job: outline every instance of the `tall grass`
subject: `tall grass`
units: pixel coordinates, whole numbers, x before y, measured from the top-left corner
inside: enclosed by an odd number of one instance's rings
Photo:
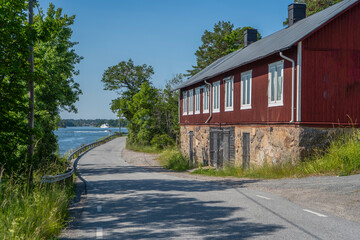
[[[205,169],[199,168],[192,173],[197,174],[201,174],[213,176],[232,176],[239,177],[262,178],[269,179],[273,178],[296,177],[304,177],[314,175],[347,175],[360,173],[360,131],[356,129],[351,129],[353,130],[340,136],[331,142],[330,146],[323,151],[317,151],[313,157],[294,165],[290,163],[286,163],[279,165],[264,164],[263,166],[253,166],[249,169],[245,170],[235,167],[227,166],[222,169]]]
[[[185,171],[189,169],[190,169],[189,160],[187,157],[183,156],[183,155],[179,149],[175,147],[171,148],[169,148],[162,151],[162,153],[158,156],[158,160],[163,167],[177,171]]]
[[[56,184],[46,185],[36,184],[30,189],[26,184],[7,181],[1,185],[0,200],[0,239],[48,239],[56,237],[60,233],[61,229],[65,226],[68,215],[67,207],[74,194],[74,185]]]

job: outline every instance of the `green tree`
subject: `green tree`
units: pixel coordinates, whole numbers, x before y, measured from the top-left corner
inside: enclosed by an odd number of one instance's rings
[[[234,30],[234,25],[227,21],[220,21],[214,25],[213,31],[204,30],[205,31],[201,38],[202,44],[195,53],[196,57],[197,64],[194,66],[192,66],[193,69],[187,71],[189,76],[193,76],[216,60],[226,55],[239,49],[243,48],[244,40],[244,31],[247,29],[252,29],[251,27],[235,28]],[[262,38],[260,34],[258,34],[258,39]]]
[[[172,89],[179,84],[184,80],[184,74],[176,74],[172,79],[167,82],[165,88],[160,92],[159,97],[158,105],[156,108],[156,118],[157,118],[156,122],[161,123],[160,128],[161,126],[162,133],[165,134],[173,141],[179,142],[180,131],[179,118],[179,113],[178,109],[179,105],[179,91],[173,91]]]
[[[74,67],[83,59],[74,51],[73,47],[79,43],[71,41],[72,31],[71,26],[74,22],[75,16],[70,16],[63,14],[61,8],[56,9],[54,5],[50,2],[45,18],[42,9],[35,18],[34,26],[38,34],[38,39],[35,43],[34,48],[34,55],[35,69],[42,78],[35,84],[35,119],[36,139],[35,157],[38,165],[46,164],[46,162],[55,158],[54,154],[58,148],[56,136],[53,131],[57,128],[60,117],[60,110],[72,112],[76,112],[77,110],[74,105],[81,93],[79,84],[74,81],[73,77],[80,73]]]
[[[12,1],[0,0],[0,94],[0,165],[5,164],[7,169],[13,169],[15,165],[25,165],[27,138],[30,133],[27,124],[28,103],[27,92],[27,82],[32,76],[29,71],[30,67],[28,62],[29,54],[29,46],[35,35],[26,22],[27,18],[26,12],[27,6],[25,0],[14,0]]]
[[[129,129],[129,142],[141,145],[149,145],[152,139],[159,131],[159,124],[156,120],[155,115],[155,111],[158,101],[158,90],[152,86],[149,82],[144,82],[141,86],[139,92],[133,96],[131,101],[128,101],[128,108],[132,115],[132,118],[128,127]]]
[[[74,82],[73,77],[77,72],[74,67],[81,59],[75,52],[73,48],[75,44],[70,41],[72,32],[70,28],[74,20],[74,16],[62,15],[62,10],[50,5],[46,16],[44,19],[42,11],[35,17],[33,29],[27,23],[27,2],[23,0],[0,0],[0,126],[0,165],[6,163],[6,171],[11,172],[23,172],[30,168],[39,168],[43,166],[48,166],[49,162],[57,160],[54,154],[57,148],[57,140],[53,132],[57,127],[60,108],[69,111],[76,111],[74,104],[81,92],[78,84]],[[35,131],[30,130],[27,123],[28,109],[28,79],[33,79],[35,83]],[[26,149],[30,132],[35,134],[35,165],[29,166],[26,160]],[[29,48],[30,43],[34,43],[35,73],[31,74],[28,59],[30,55]]]
[[[122,61],[115,65],[110,67],[106,70],[104,72],[101,80],[104,84],[104,90],[115,91],[120,95],[117,99],[112,100],[111,109],[113,112],[118,114],[118,117],[123,116],[130,121],[133,117],[133,113],[129,110],[128,105],[129,101],[132,101],[133,96],[140,91],[142,84],[149,81],[154,72],[152,67],[145,64],[141,65],[135,65],[131,58],[127,61]]]

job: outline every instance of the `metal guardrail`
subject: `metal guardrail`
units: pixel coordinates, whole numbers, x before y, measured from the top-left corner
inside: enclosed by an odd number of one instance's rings
[[[76,159],[73,164],[73,166],[68,169],[67,172],[53,176],[49,175],[41,177],[41,183],[52,183],[64,180],[70,177],[75,173],[77,162],[79,158],[80,154],[81,154],[87,151],[105,143],[115,138],[122,134],[114,134],[105,138],[87,145],[78,148],[73,152],[71,153],[67,159],[67,162],[70,167],[71,162],[75,157]]]

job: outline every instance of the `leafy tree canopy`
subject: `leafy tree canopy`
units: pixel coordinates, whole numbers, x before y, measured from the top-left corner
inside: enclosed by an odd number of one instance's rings
[[[38,5],[39,12],[34,18],[34,25],[30,26],[27,19],[28,13],[28,0],[0,0],[0,125],[0,166],[6,163],[6,172],[21,173],[31,168],[36,170],[42,168],[46,168],[52,161],[56,162],[57,139],[53,132],[57,127],[60,109],[71,111],[76,111],[74,104],[81,92],[78,85],[72,78],[79,73],[75,70],[75,66],[82,58],[75,53],[73,46],[78,44],[70,41],[72,33],[71,26],[74,21],[75,16],[68,16],[62,13],[62,9],[57,9],[51,3],[45,15]],[[35,83],[35,129],[29,129],[27,122],[29,100],[28,95],[28,83],[31,78]],[[33,162],[27,161],[27,146],[30,133],[35,135],[35,148]],[[28,60],[30,55],[29,46],[34,45],[34,58],[35,72],[31,74]]]
[[[103,73],[102,80],[104,84],[104,90],[115,90],[120,92],[118,93],[127,93],[131,95],[135,94],[140,90],[140,86],[145,82],[149,81],[154,72],[152,67],[145,64],[136,66],[131,58],[127,61],[122,61],[115,65],[110,67]]]
[[[112,100],[111,106],[111,110],[116,113],[118,113],[118,117],[123,116],[130,121],[133,116],[129,108],[128,101],[131,101],[133,96],[140,91],[142,84],[149,81],[154,72],[152,67],[145,64],[141,65],[134,65],[132,58],[127,61],[122,61],[115,65],[110,67],[104,71],[101,81],[104,83],[104,90],[116,91],[120,96],[119,98]]]
[[[234,28],[234,25],[227,21],[220,21],[214,25],[213,31],[204,30],[205,31],[201,38],[202,44],[196,52],[195,52],[197,63],[192,69],[187,71],[189,76],[193,76],[216,60],[226,55],[239,49],[243,48],[244,40],[244,31],[247,29],[252,29],[252,27],[242,27]],[[258,34],[258,39],[262,38],[260,34]]]
[[[61,8],[56,9],[54,5],[50,3],[45,15],[42,9],[39,9],[39,13],[34,17],[34,27],[38,35],[38,37],[34,44],[34,67],[39,77],[35,84],[35,120],[36,140],[35,157],[37,165],[41,166],[51,159],[58,148],[56,136],[53,131],[58,127],[58,123],[60,119],[60,109],[71,112],[78,112],[74,104],[82,93],[79,84],[74,81],[73,77],[80,73],[74,67],[83,59],[72,48],[79,43],[71,41],[72,31],[71,27],[76,17],[63,14]]]
[[[127,126],[129,134],[127,140],[129,144],[146,145],[153,145],[159,148],[163,148],[170,145],[173,145],[179,136],[178,109],[178,101],[179,95],[178,91],[171,91],[172,88],[183,80],[183,74],[178,74],[171,80],[167,83],[165,89],[156,89],[149,80],[154,72],[152,67],[145,65],[135,66],[131,58],[128,62],[122,61],[117,65],[110,67],[104,72],[102,80],[104,84],[104,89],[118,92],[119,97],[113,100],[111,104],[111,110],[121,116],[123,116],[129,121]]]

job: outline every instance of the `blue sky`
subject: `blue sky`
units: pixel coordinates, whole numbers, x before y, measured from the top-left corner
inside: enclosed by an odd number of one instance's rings
[[[77,66],[81,74],[74,79],[80,84],[83,93],[76,105],[78,109],[78,114],[62,112],[61,118],[88,119],[102,118],[113,119],[117,116],[109,110],[111,100],[117,97],[115,93],[103,90],[101,79],[103,73],[108,67],[132,58],[136,65],[146,64],[154,67],[155,73],[152,78],[154,85],[159,88],[163,87],[166,81],[170,79],[177,73],[184,73],[196,63],[195,52],[201,44],[201,36],[205,30],[212,30],[215,23],[222,20],[231,22],[236,27],[250,26],[256,28],[264,37],[283,28],[282,23],[287,16],[287,6],[294,1],[290,0],[153,0],[38,0],[42,8],[46,9],[51,1],[57,7],[62,7],[65,14],[77,16],[73,28],[73,41],[80,42],[75,51],[85,59]]]

